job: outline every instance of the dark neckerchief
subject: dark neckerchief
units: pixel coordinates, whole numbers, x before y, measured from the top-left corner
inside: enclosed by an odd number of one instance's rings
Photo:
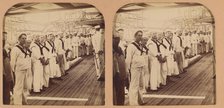
[[[43,47],[39,44],[35,42],[35,44],[39,47],[41,54],[42,56],[43,54]]]
[[[169,46],[169,51],[171,51],[172,47],[173,49],[172,44],[172,40],[166,38],[164,39],[168,42]]]
[[[20,45],[16,45],[16,47],[20,49],[21,51],[25,56],[25,58],[26,58],[28,54],[31,58],[31,54],[32,52],[28,49],[27,48],[25,49],[21,46]]]
[[[180,36],[176,36],[180,39],[180,46],[183,47],[182,42],[182,40]]]
[[[132,42],[132,44],[141,52],[141,56],[142,55],[144,51],[142,50],[144,49],[140,48],[140,45],[136,42]]]
[[[143,48],[146,50],[145,53],[148,54],[149,49],[144,45],[143,44]]]
[[[167,48],[163,43],[163,39],[162,42],[158,41],[158,43],[164,47],[166,50]]]
[[[156,43],[159,42],[155,40],[151,40],[156,44],[157,48],[157,52],[160,53],[161,53],[160,48],[160,44]]]
[[[58,39],[61,40],[62,44],[62,48],[64,51],[64,41],[62,39]]]
[[[49,48],[46,47],[46,43],[44,42],[45,43],[41,44],[43,48],[44,48],[49,52],[50,51]]]
[[[54,42],[47,41],[52,48],[51,53],[52,53],[56,50],[55,47],[55,46]]]

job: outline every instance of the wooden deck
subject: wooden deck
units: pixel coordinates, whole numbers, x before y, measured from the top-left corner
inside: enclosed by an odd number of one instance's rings
[[[85,57],[83,61],[78,64],[77,66],[73,67],[69,70],[68,71],[69,74],[63,77],[64,80],[60,81],[61,80],[54,80],[55,84],[52,85],[40,94],[33,94],[28,98],[37,97],[43,97],[48,98],[49,97],[53,99],[60,98],[67,98],[71,99],[75,98],[82,99],[87,99],[87,101],[83,101],[65,100],[42,100],[28,99],[28,103],[32,105],[104,105],[105,91],[105,83],[101,81],[97,81],[96,76],[95,67],[93,59],[93,56],[87,56],[89,57]]]
[[[214,57],[212,53],[205,55],[198,61],[194,64],[187,68],[187,72],[179,75],[182,77],[178,79],[176,78],[172,80],[176,80],[174,82],[170,82],[165,86],[157,92],[149,92],[145,94],[144,93],[145,98],[144,99],[147,104],[145,105],[211,105],[215,104],[215,79],[213,79],[214,73]],[[190,96],[190,98],[168,98],[164,96],[168,96],[173,97],[178,96],[183,97]],[[126,99],[125,104],[128,105],[128,96],[126,96]],[[150,97],[150,95],[155,95],[160,97]],[[199,98],[197,99],[192,99],[194,98]],[[205,98],[200,98],[203,97]]]

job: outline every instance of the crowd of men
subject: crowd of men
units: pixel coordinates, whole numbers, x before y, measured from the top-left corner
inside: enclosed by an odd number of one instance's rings
[[[12,104],[17,105],[28,104],[26,97],[31,93],[35,94],[39,94],[44,91],[51,85],[55,83],[54,80],[64,80],[63,77],[68,74],[68,70],[70,66],[71,61],[81,56],[94,55],[94,59],[96,67],[97,81],[104,81],[103,64],[104,66],[104,51],[103,46],[104,42],[103,35],[103,29],[99,25],[92,28],[92,31],[87,34],[80,33],[68,34],[61,33],[57,34],[41,35],[36,35],[33,37],[28,39],[27,34],[23,33],[18,36],[18,42],[14,45],[13,45],[11,50],[3,48],[3,56],[4,60],[3,67],[3,84],[3,98],[4,104]],[[5,46],[7,37],[7,32],[3,32],[3,47]],[[10,90],[13,95],[10,97]]]
[[[151,32],[148,36],[144,34],[141,30],[137,31],[134,35],[134,41],[129,42],[124,39],[124,29],[118,29],[113,35],[113,87],[114,105],[124,105],[125,97],[125,88],[129,89],[128,90],[129,102],[130,105],[141,105],[145,104],[143,97],[143,93],[150,92],[156,92],[161,89],[169,83],[174,81],[173,79],[181,78],[180,74],[187,72],[188,62],[189,59],[197,55],[202,55],[211,52],[213,48],[213,36],[212,31],[199,31],[195,30],[191,31],[181,30],[177,30],[173,31],[169,30],[162,32]]]

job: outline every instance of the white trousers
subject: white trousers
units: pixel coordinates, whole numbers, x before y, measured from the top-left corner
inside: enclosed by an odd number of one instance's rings
[[[86,47],[86,54],[89,55],[90,46],[88,44]]]
[[[34,62],[33,67],[33,72],[34,70],[33,74],[34,72],[33,79],[33,88],[34,92],[40,92],[41,88],[42,89],[44,79],[43,81],[43,66],[39,60],[38,60]]]
[[[100,77],[101,74],[100,69],[101,65],[100,67],[100,61],[99,54],[95,54],[94,57],[95,55],[94,60],[95,64],[96,72],[97,77]]]
[[[150,89],[153,90],[158,90],[156,89],[160,86],[161,80],[161,76],[160,69],[161,71],[161,66],[159,62],[156,57],[154,57],[150,60],[151,64],[151,67],[150,65],[151,70],[150,73],[151,71],[150,76]]]
[[[210,52],[209,51],[209,43],[206,43],[206,53]]]
[[[168,75],[167,70],[167,62],[163,63],[160,63],[161,67],[161,71],[160,69],[161,75],[161,83],[164,85],[166,85],[167,73]]]
[[[44,87],[49,87],[49,83],[50,73],[50,65],[49,64],[44,66],[43,65],[44,75],[43,73],[44,79],[43,83],[44,81]]]
[[[140,105],[138,104],[143,103],[143,96],[142,89],[142,85],[144,85],[143,82],[144,84],[142,76],[144,75],[142,75],[144,72],[144,67],[131,67],[131,78],[129,90],[129,104],[132,105]]]
[[[79,51],[78,53],[79,49],[78,51],[78,45],[75,45],[73,48],[73,56],[74,58],[79,56]]]
[[[146,58],[146,65],[144,67],[144,73],[142,74],[144,79],[144,89],[147,89],[149,87],[150,77],[149,64],[148,58]]]
[[[174,73],[174,59],[173,54],[169,54],[169,56],[167,56],[167,63],[166,61],[167,65],[167,75],[170,76]]]
[[[26,74],[28,73],[29,69],[25,69],[27,70],[19,71],[15,70],[15,85],[13,90],[14,92],[13,97],[13,101],[14,105],[22,105],[22,102],[26,102],[27,100],[26,101],[26,96],[25,94],[26,90],[24,89],[27,89],[27,84],[25,84],[26,80]]]
[[[197,55],[198,54],[197,43],[192,43],[192,55]]]
[[[33,79],[33,74],[31,69],[28,69],[27,73],[26,74],[26,83],[25,81],[27,89],[28,90],[30,91],[32,89]]]

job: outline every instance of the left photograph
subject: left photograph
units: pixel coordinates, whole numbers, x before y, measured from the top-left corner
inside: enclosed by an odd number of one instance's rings
[[[81,105],[81,106],[88,105],[105,105],[105,77],[104,34],[104,20],[102,14],[94,6],[83,3],[20,3],[13,6],[5,13],[2,37],[3,45],[2,49],[3,53],[3,75],[2,79],[3,89],[2,95],[3,105],[60,105],[64,106]]]

